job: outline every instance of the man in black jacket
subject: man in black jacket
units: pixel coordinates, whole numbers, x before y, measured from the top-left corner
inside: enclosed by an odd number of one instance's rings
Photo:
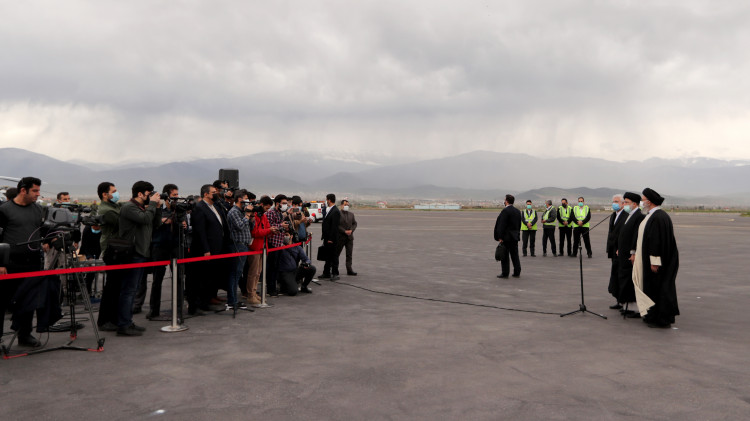
[[[636,250],[636,245],[640,223],[645,217],[638,206],[641,198],[637,193],[627,192],[624,196],[624,211],[628,214],[620,230],[617,242],[618,274],[618,292],[617,299],[619,303],[625,304],[625,309],[621,312],[626,316],[632,318],[640,318],[640,313],[629,309],[630,303],[634,303],[636,300],[633,281],[633,261]]]
[[[336,197],[333,193],[326,195],[327,205],[327,210],[322,229],[322,236],[323,244],[326,250],[326,259],[323,272],[319,279],[329,279],[334,281],[339,279],[339,273],[338,269],[339,261],[336,251],[338,233],[340,222],[340,212],[336,206]]]
[[[203,199],[195,207],[191,214],[192,236],[190,255],[194,257],[217,255],[223,252],[225,241],[229,236],[228,225],[222,208],[220,204],[221,198],[216,188],[210,184],[202,185],[200,192]],[[200,311],[221,311],[226,307],[217,305],[212,306],[209,302],[216,290],[216,277],[223,273],[215,260],[192,263],[188,273],[187,283],[188,313],[192,315],[200,314]],[[217,280],[223,285],[227,278]]]
[[[520,228],[522,220],[521,212],[513,206],[515,199],[513,195],[507,194],[504,203],[505,207],[496,220],[496,224],[494,230],[494,239],[504,244],[509,254],[509,258],[505,259],[501,262],[502,272],[497,278],[508,278],[510,270],[510,265],[509,259],[513,260],[513,269],[514,267],[513,277],[519,277],[521,272],[521,267],[518,252],[518,244],[520,237]]]
[[[613,212],[610,217],[608,234],[606,248],[607,256],[611,261],[611,271],[608,292],[617,299],[619,294],[619,260],[617,257],[617,244],[619,235],[621,228],[625,221],[628,213],[623,213],[623,196],[618,194],[613,196],[612,201],[612,206]],[[622,305],[618,300],[614,305],[610,306],[610,309],[621,309]]]

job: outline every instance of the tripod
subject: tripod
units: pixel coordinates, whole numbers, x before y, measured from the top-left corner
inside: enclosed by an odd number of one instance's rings
[[[601,314],[593,312],[588,310],[585,304],[584,297],[583,274],[583,238],[579,243],[578,255],[579,257],[580,283],[581,291],[581,302],[579,305],[579,309],[560,315],[560,317],[564,317],[570,315],[578,313],[588,313],[593,314],[607,320],[607,317]],[[588,234],[610,217],[608,216],[600,221],[593,227],[589,230]]]
[[[93,311],[85,281],[81,272],[66,275],[66,291],[69,308],[70,322],[70,341],[63,345],[55,347],[31,351],[16,355],[8,355],[16,338],[17,332],[12,338],[9,346],[2,349],[5,359],[18,357],[60,350],[69,350],[102,352],[105,339],[99,336],[99,330],[94,318]],[[76,320],[76,284],[81,294],[85,307],[88,312],[97,343],[97,348],[93,349],[84,347],[74,346],[73,343],[77,338],[77,332],[78,328]],[[63,253],[63,268],[67,269],[71,267],[90,266],[90,265],[77,263],[75,250],[67,251],[67,245],[65,242],[65,232],[59,232],[55,235],[62,245],[61,250]],[[29,244],[37,241],[23,244]]]

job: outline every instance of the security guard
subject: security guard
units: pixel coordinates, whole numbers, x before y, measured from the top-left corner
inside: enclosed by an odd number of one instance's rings
[[[522,214],[523,219],[522,221],[521,228],[523,244],[522,248],[523,252],[523,256],[527,256],[527,247],[530,238],[530,246],[531,256],[535,258],[535,238],[537,230],[537,215],[535,210],[532,209],[532,200],[526,200],[526,208]]]
[[[589,231],[591,215],[588,205],[585,205],[585,201],[583,197],[578,197],[578,206],[574,207],[572,217],[574,229],[573,232],[574,240],[572,257],[576,258],[582,235],[587,252],[588,258],[592,258],[592,252],[589,235]]]
[[[547,241],[549,240],[551,246],[552,256],[556,256],[555,227],[556,225],[557,213],[552,204],[552,200],[547,200],[546,203],[547,206],[542,218],[543,228],[543,256],[547,256]]]
[[[560,252],[559,256],[564,256],[564,251],[565,241],[567,237],[567,255],[572,257],[572,222],[571,218],[572,210],[569,206],[566,198],[562,198],[561,202],[561,206],[558,207],[557,217],[559,232],[559,238]]]

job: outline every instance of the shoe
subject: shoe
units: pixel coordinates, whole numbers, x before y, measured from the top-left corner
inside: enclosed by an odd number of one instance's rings
[[[143,332],[147,331],[145,327],[138,326],[134,324],[131,324],[130,327],[131,328],[138,331]]]
[[[547,255],[547,254],[545,251],[543,254],[543,257],[546,257]]]
[[[318,279],[330,279],[331,277],[331,275],[326,274],[322,274],[318,276]]]
[[[188,315],[193,316],[204,316],[206,313],[202,310],[198,308],[194,308],[196,309],[188,309]]]
[[[520,273],[518,274],[513,274],[512,277],[518,278],[520,277]]]
[[[155,312],[149,311],[151,312],[147,313],[146,318],[149,320],[156,319],[154,318],[160,317],[160,316],[159,312],[153,313]]]
[[[592,258],[592,254],[590,252],[588,255],[588,258]]]
[[[505,279],[506,279],[510,276],[501,274],[496,276],[498,277],[496,278]]]
[[[536,257],[536,255],[532,253],[531,256],[532,257]]]
[[[142,336],[143,332],[134,328],[134,324],[125,328],[118,328],[117,331],[117,336]]]
[[[522,256],[525,257],[527,257],[527,253],[524,252]]]
[[[558,254],[559,257],[562,257],[566,255],[563,253]]]
[[[340,280],[340,277],[337,275],[335,275],[330,278],[330,281],[336,281]]]
[[[351,271],[347,271],[347,275],[350,276],[357,276],[357,272]]]
[[[641,317],[640,313],[634,311],[631,313],[629,313],[625,315],[626,318],[630,318],[637,319],[641,318]]]
[[[132,313],[132,314],[136,315],[134,314],[140,314],[142,312],[142,308],[140,307],[134,307]]]
[[[300,288],[300,292],[310,294],[313,292],[309,287],[304,286]]]
[[[248,303],[251,305],[258,305],[262,304],[262,303],[259,297],[253,297],[249,299]]]
[[[118,328],[114,323],[110,322],[107,322],[102,325],[98,327],[100,331],[109,332],[113,332],[118,330]]]
[[[225,311],[225,305],[220,305],[210,304],[204,308],[200,309],[204,311],[214,312],[218,312]]]
[[[18,344],[24,346],[32,347],[36,348],[41,346],[42,345],[40,341],[32,335],[30,334],[25,334],[27,335],[19,336],[18,339]]]
[[[622,309],[622,305],[618,303],[617,303],[614,305],[609,306],[610,309],[617,310]]]

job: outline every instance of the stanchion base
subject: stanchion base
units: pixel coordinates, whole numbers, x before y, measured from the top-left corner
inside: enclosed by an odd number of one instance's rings
[[[250,306],[256,308],[269,308],[273,307],[273,305],[267,304],[254,304]]]
[[[166,326],[161,328],[160,330],[167,333],[180,332],[185,331],[189,329],[190,328],[184,325],[177,326],[173,326],[169,325],[171,326]]]

